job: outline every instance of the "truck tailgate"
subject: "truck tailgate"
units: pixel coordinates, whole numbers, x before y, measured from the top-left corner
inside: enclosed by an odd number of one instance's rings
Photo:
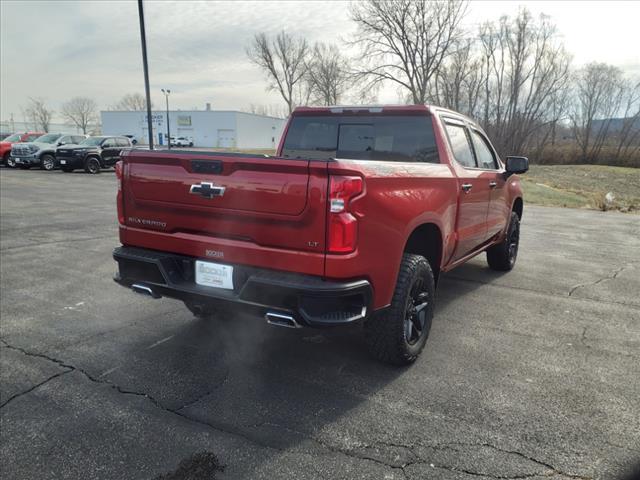
[[[121,229],[121,240],[127,244],[201,257],[212,256],[222,261],[242,263],[259,266],[259,255],[268,256],[271,265],[280,251],[292,263],[288,269],[299,271],[291,257],[306,252],[318,258],[307,266],[308,273],[322,275],[325,238],[326,192],[327,185],[326,163],[253,155],[195,152],[178,152],[134,150],[124,157],[122,188],[125,224]]]

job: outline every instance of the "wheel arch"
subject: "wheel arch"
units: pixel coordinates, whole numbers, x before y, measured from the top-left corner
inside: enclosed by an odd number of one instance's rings
[[[441,229],[434,223],[424,223],[414,228],[414,229],[407,239],[404,249],[404,253],[410,253],[424,256],[430,264],[436,283],[439,276],[442,261],[443,249],[443,239]]]
[[[521,197],[517,197],[514,201],[512,207],[512,212],[515,212],[518,216],[519,220],[522,220],[523,210],[523,200]]]
[[[92,159],[93,159],[97,160],[101,168],[105,167],[104,166],[103,161],[99,154],[94,153],[90,153],[85,156],[83,160],[83,166],[86,166],[87,162]]]

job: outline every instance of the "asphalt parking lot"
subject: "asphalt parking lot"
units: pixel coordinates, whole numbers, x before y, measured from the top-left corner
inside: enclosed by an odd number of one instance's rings
[[[508,275],[491,272],[482,256],[445,276],[438,290],[436,317],[425,352],[414,366],[401,370],[373,362],[367,355],[357,329],[324,331],[278,329],[253,318],[223,317],[214,322],[196,321],[180,303],[166,299],[154,300],[132,294],[111,281],[115,266],[110,253],[118,243],[114,200],[116,184],[112,170],[96,176],[1,169],[0,174],[1,323],[0,328],[0,474],[5,479],[247,479],[367,478],[384,479],[568,478],[593,479],[619,478],[640,454],[640,215],[525,206],[519,264]]]

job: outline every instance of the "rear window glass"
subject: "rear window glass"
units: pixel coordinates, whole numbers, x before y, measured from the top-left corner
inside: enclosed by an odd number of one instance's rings
[[[331,159],[335,158],[384,161],[439,163],[431,118],[427,116],[411,116],[385,115],[383,116],[302,116],[294,117],[286,135],[282,155],[287,158]]]
[[[466,132],[466,127],[454,124],[446,123],[446,129],[455,159],[462,165],[468,167],[475,168],[476,164]]]

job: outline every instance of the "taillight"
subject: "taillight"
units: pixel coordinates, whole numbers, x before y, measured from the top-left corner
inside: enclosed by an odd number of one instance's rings
[[[349,203],[351,199],[363,192],[363,182],[362,178],[354,176],[330,176],[329,201],[328,240],[327,250],[331,253],[347,253],[352,252],[356,249],[358,229],[358,221],[356,217],[349,212]]]
[[[118,161],[115,165],[115,171],[117,182],[117,209],[118,221],[121,225],[125,224],[124,210],[123,199],[122,185],[123,169],[123,161]]]

